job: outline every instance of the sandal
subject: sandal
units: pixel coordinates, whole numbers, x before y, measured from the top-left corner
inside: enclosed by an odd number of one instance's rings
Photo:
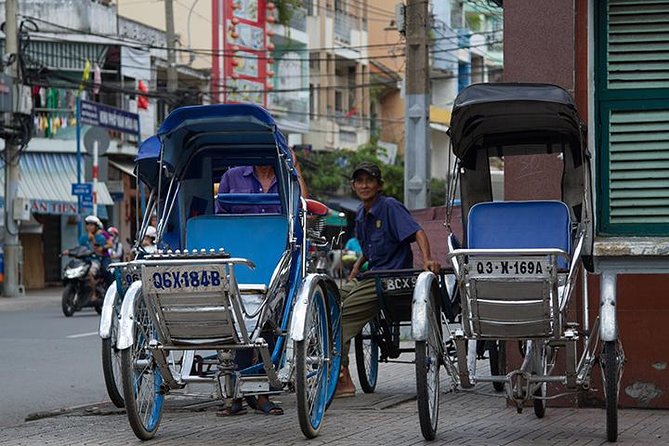
[[[255,410],[263,413],[267,415],[283,415],[284,411],[281,407],[276,405],[276,404],[269,400],[268,399],[265,403],[257,405]]]
[[[225,417],[231,416],[242,415],[247,413],[247,409],[243,407],[241,401],[233,401],[231,405],[223,408],[215,414],[218,416]]]

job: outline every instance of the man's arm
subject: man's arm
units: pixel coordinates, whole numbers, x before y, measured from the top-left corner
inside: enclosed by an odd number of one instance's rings
[[[349,281],[354,279],[360,273],[360,269],[362,266],[367,260],[364,254],[362,254],[356,261],[352,268],[352,269],[348,277]]]
[[[436,261],[431,259],[431,255],[429,242],[427,237],[423,229],[420,229],[415,235],[417,243],[421,252],[422,256],[424,269],[431,271],[435,273],[438,273],[440,269],[440,264]]]

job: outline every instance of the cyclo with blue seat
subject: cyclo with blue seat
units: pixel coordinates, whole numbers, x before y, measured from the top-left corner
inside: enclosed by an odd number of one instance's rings
[[[606,435],[609,442],[617,439],[617,401],[625,354],[619,339],[605,340],[599,350],[600,334],[615,332],[615,314],[597,316],[591,326],[587,292],[582,293],[582,317],[580,323],[567,313],[578,275],[587,267],[593,236],[592,193],[590,189],[590,156],[584,140],[584,129],[571,96],[560,87],[544,84],[477,84],[466,88],[457,97],[453,105],[450,133],[455,162],[451,175],[448,216],[452,214],[455,191],[459,185],[465,235],[463,247],[458,248],[453,233],[449,237],[449,258],[455,273],[462,307],[461,325],[447,324],[443,339],[441,322],[430,309],[438,306],[438,278],[427,271],[417,278],[416,290],[431,290],[429,301],[414,299],[413,314],[428,316],[412,318],[412,334],[417,343],[424,343],[427,351],[424,364],[416,364],[417,379],[428,383],[423,396],[418,395],[421,430],[426,439],[434,439],[436,431],[439,405],[439,367],[443,364],[455,387],[470,389],[478,382],[504,383],[508,400],[513,402],[519,413],[530,400],[537,418],[544,417],[547,400],[561,395],[547,395],[547,383],[563,384],[568,394],[590,389],[592,368],[598,361],[602,371],[606,410]],[[548,156],[552,165],[560,165],[561,200],[492,201],[490,158],[497,157],[505,160],[522,155]],[[512,341],[521,343],[523,358],[520,368],[487,376],[479,373],[467,352],[468,342],[481,340],[500,342]],[[561,355],[565,368],[559,373],[553,368]],[[447,346],[453,342],[456,347],[456,357],[447,354]],[[524,165],[531,170],[532,162]]]
[[[307,216],[322,216],[323,207],[302,198],[292,154],[272,117],[263,108],[248,104],[220,104],[178,108],[165,119],[157,134],[159,144],[143,145],[137,158],[138,174],[152,188],[139,237],[140,241],[154,210],[158,216],[158,252],[115,267],[123,271],[139,271],[139,279],[126,286],[119,273],[118,288],[124,288],[117,345],[120,350],[124,400],[130,425],[138,438],[145,440],[154,437],[160,423],[165,395],[192,382],[208,382],[214,384],[215,394],[226,401],[252,395],[272,395],[287,389],[296,391],[298,418],[303,434],[310,439],[319,434],[326,409],[334,395],[341,358],[340,294],[334,282],[323,274],[306,274],[305,263],[308,240]],[[279,193],[235,193],[214,195],[214,183],[232,166],[273,166]],[[257,355],[258,363],[237,371],[234,352],[251,348]],[[274,211],[260,214],[233,213],[217,214],[215,208],[238,209],[245,206],[271,206]],[[207,359],[194,355],[194,351],[214,351]]]

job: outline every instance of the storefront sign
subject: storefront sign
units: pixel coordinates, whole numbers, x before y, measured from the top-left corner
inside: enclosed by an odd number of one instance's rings
[[[32,200],[31,209],[31,213],[62,215],[77,215],[77,202],[48,201],[42,200]]]

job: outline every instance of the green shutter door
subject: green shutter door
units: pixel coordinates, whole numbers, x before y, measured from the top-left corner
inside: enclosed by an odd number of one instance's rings
[[[599,192],[598,209],[598,233],[617,235],[669,235],[669,1],[653,0],[609,0],[597,2],[599,8],[598,15],[596,98],[600,125],[597,135]]]

